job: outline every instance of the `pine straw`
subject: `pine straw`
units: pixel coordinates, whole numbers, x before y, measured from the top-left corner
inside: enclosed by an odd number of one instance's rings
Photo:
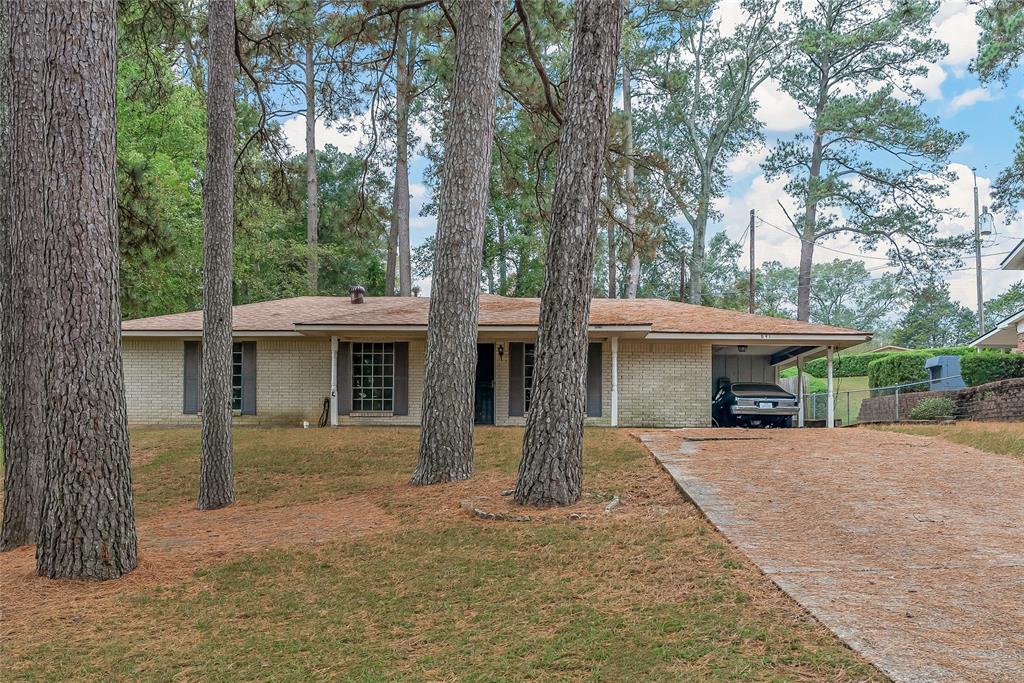
[[[397,520],[363,495],[337,501],[284,507],[237,505],[214,511],[200,511],[191,506],[184,506],[138,523],[140,568],[121,579],[107,582],[55,581],[35,576],[34,547],[26,547],[0,555],[0,592],[4,597],[0,639],[20,639],[33,631],[37,622],[53,619],[80,618],[81,613],[102,609],[103,604],[123,593],[187,581],[198,568],[221,559],[225,560],[273,547],[314,546],[327,542],[351,540],[388,531],[397,527]]]
[[[765,658],[751,679],[782,675],[792,680],[863,680],[874,677],[721,538],[675,489],[668,475],[646,456],[626,464],[600,465],[586,472],[584,498],[574,507],[527,512],[542,519],[528,524],[473,519],[458,504],[466,498],[486,499],[509,511],[525,511],[500,494],[515,484],[505,465],[482,467],[470,481],[418,488],[405,483],[406,473],[379,472],[368,488],[349,495],[320,491],[315,502],[294,502],[295,491],[310,483],[309,475],[274,474],[281,491],[255,504],[239,504],[220,511],[200,512],[181,502],[161,506],[139,520],[140,567],[120,580],[101,583],[49,581],[35,577],[32,548],[0,555],[0,592],[3,596],[0,640],[11,671],[25,671],[41,653],[75,658],[93,652],[92,666],[109,666],[123,655],[104,650],[105,630],[116,624],[118,642],[130,641],[137,676],[160,673],[171,653],[180,653],[178,678],[190,680],[205,676],[195,651],[198,634],[178,613],[154,620],[148,601],[201,602],[201,595],[221,596],[217,567],[254,558],[254,570],[269,576],[240,613],[229,595],[216,611],[217,629],[282,629],[279,638],[311,641],[339,625],[325,620],[322,592],[306,572],[327,562],[344,576],[378,570],[386,584],[372,583],[372,590],[386,591],[389,602],[407,599],[423,587],[404,580],[387,558],[407,556],[410,543],[443,538],[472,545],[473,560],[521,563],[529,583],[558,589],[566,603],[536,604],[536,595],[509,590],[489,599],[469,600],[465,614],[448,625],[454,637],[475,642],[463,668],[492,671],[489,659],[516,643],[518,626],[489,622],[494,630],[476,633],[492,598],[516,615],[540,610],[531,638],[568,628],[581,604],[617,616],[628,626],[652,610],[669,610],[699,600],[700,609],[715,615],[720,608],[737,624],[724,648],[740,650],[750,663]],[[451,654],[436,639],[438,613],[426,609],[401,614],[402,629],[374,612],[372,602],[346,606],[344,627],[336,636],[347,640],[356,628],[363,640],[403,654],[400,660],[387,662],[393,673],[429,680],[455,680],[444,659]],[[319,672],[304,663],[305,675],[327,679],[362,665],[357,649],[344,648]],[[280,623],[265,615],[274,611],[281,585],[302,594],[306,612]],[[718,650],[698,658],[669,663],[678,675],[699,680],[712,679]],[[433,545],[418,545],[417,571],[447,571],[450,551]],[[324,437],[353,443],[393,439],[383,430],[337,431]],[[560,542],[537,543],[537,533],[582,533],[568,556]],[[662,635],[664,646],[688,647],[691,626],[680,625]],[[591,651],[573,653],[576,669],[586,670]],[[301,551],[300,562],[275,558],[276,550]],[[485,433],[483,439],[505,449],[505,433]],[[779,652],[787,646],[808,654],[790,660]],[[269,653],[251,653],[267,667],[277,666]],[[617,494],[621,505],[606,515],[604,505]],[[622,442],[624,434],[608,432],[601,441]],[[265,429],[265,439],[290,438]],[[570,520],[573,511],[586,516]]]

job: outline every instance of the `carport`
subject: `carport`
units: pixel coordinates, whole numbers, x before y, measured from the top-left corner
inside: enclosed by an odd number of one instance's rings
[[[827,392],[830,397],[834,395],[833,364],[835,353],[863,342],[866,338],[852,339],[848,336],[824,336],[816,337],[764,334],[757,338],[741,337],[735,334],[735,339],[716,339],[712,347],[712,395],[721,377],[727,377],[733,382],[778,383],[780,370],[796,365],[798,372],[798,400],[800,407],[797,426],[803,427],[805,423],[803,380],[803,365],[806,360],[822,357],[827,358]],[[827,405],[826,426],[830,428],[835,427],[834,400],[829,400]]]

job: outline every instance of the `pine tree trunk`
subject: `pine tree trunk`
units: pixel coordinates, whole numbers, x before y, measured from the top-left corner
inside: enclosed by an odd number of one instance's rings
[[[625,177],[626,201],[626,231],[631,240],[631,250],[629,264],[626,296],[630,299],[636,299],[638,289],[640,272],[640,259],[635,237],[636,223],[635,194],[635,172],[632,158],[634,143],[631,100],[631,74],[628,63],[623,59],[622,72],[622,83],[623,111],[625,119],[624,146],[624,154],[626,158]]]
[[[608,298],[618,298],[617,270],[617,260],[615,226],[614,221],[609,220],[607,229],[608,251]]]
[[[630,255],[627,277],[627,287],[626,298],[634,300],[637,296],[640,274],[640,257],[637,250],[637,246],[634,238]]]
[[[38,575],[54,578],[112,579],[131,571],[137,566],[137,543],[134,522],[125,392],[122,366],[119,299],[119,261],[116,180],[116,0],[65,0],[60,3],[46,3],[45,28],[47,55],[44,85],[47,129],[44,139],[49,172],[44,175],[46,204],[45,239],[48,297],[46,346],[50,357],[46,375],[46,460],[41,521],[36,555]]]
[[[310,34],[305,45],[305,91],[306,105],[305,128],[307,203],[307,246],[309,253],[307,260],[307,286],[310,294],[314,295],[318,293],[318,217],[319,213],[318,200],[318,188],[316,140],[315,127],[316,118],[315,99],[314,45],[312,36],[313,27],[309,26]]]
[[[202,360],[202,415],[201,458],[198,509],[217,509],[234,503],[231,420],[232,412],[232,278],[234,191],[233,173],[235,144],[234,60],[234,7],[232,2],[211,2],[209,10],[209,55],[206,175],[204,185],[204,270]]]
[[[499,220],[497,228],[498,234],[498,285],[500,295],[507,295],[506,284],[508,275],[507,270],[507,259],[506,230],[504,221]]]
[[[489,195],[489,180],[495,121],[503,7],[501,0],[475,0],[461,3],[455,46],[455,61],[448,128],[438,204],[438,218],[428,330],[419,457],[412,484],[429,484],[469,478],[473,472],[473,425],[477,330],[484,231]]]
[[[41,34],[44,4],[32,2],[10,2],[0,6],[0,133],[0,187],[6,199],[0,211],[0,403],[3,421],[4,491],[0,551],[37,542],[43,474],[43,410],[46,324],[41,312],[46,311],[43,239],[44,202],[43,197],[44,149],[43,72],[46,44]]]
[[[408,27],[400,32],[397,57],[396,100],[397,126],[396,143],[396,173],[393,203],[394,218],[397,222],[396,229],[398,243],[399,279],[400,295],[407,297],[412,295],[410,231],[410,215],[408,153],[408,132],[410,109],[409,99],[411,86],[411,51],[408,47]]]
[[[551,219],[530,405],[514,496],[517,503],[541,506],[565,505],[577,502],[582,492],[582,448],[585,401],[584,380],[588,339],[588,324],[600,193],[623,15],[622,0],[582,0],[578,4],[567,95],[551,209]]]
[[[692,253],[689,263],[688,303],[702,305],[703,279],[706,257],[705,251],[707,214],[709,205],[704,199],[700,201],[692,227],[693,231]]]

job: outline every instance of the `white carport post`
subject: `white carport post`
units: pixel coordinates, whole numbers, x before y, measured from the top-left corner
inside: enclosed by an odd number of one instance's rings
[[[618,427],[618,336],[612,336],[610,340],[611,344],[611,418],[610,423],[612,427]]]
[[[331,380],[330,403],[330,422],[331,426],[338,426],[338,397],[337,388],[338,370],[337,366],[338,346],[339,342],[337,336],[332,336],[330,345],[331,351]]]
[[[801,354],[797,359],[797,373],[798,385],[797,390],[799,411],[797,418],[797,426],[801,428],[805,426],[804,394],[803,383],[804,358]]]
[[[827,407],[826,428],[835,428],[833,369],[833,348],[830,344],[827,349]]]

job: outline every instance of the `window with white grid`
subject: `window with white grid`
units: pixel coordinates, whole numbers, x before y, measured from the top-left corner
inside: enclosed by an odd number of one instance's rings
[[[352,346],[352,410],[358,412],[393,412],[394,376],[394,345],[390,343],[366,343],[354,342]]]
[[[528,411],[531,405],[532,389],[532,383],[535,361],[535,344],[524,344],[523,367],[524,410]]]
[[[243,348],[241,343],[234,343],[232,350],[232,409],[238,411],[242,409],[242,382]]]

